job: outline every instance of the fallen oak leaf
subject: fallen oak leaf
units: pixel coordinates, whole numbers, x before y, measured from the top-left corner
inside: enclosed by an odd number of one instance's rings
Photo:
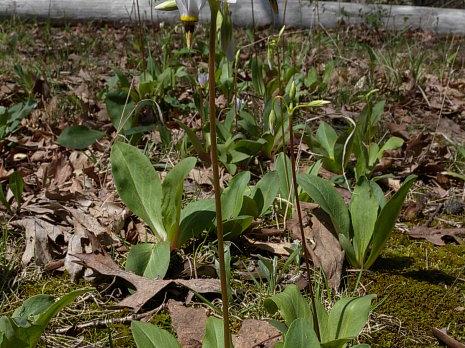
[[[242,323],[241,328],[238,333],[238,334],[233,337],[234,347],[239,348],[262,347],[269,348],[274,347],[281,337],[281,333],[273,326],[269,322],[261,320],[251,319],[245,319]]]
[[[73,256],[79,259],[75,262],[89,268],[102,275],[120,278],[129,283],[135,288],[135,292],[117,304],[122,307],[128,307],[137,312],[151,299],[166,287],[173,284],[183,286],[198,293],[220,293],[220,284],[218,279],[191,279],[187,280],[181,279],[165,280],[149,279],[121,269],[107,252],[99,250],[89,254],[74,254]]]
[[[171,324],[177,335],[178,340],[182,347],[189,348],[198,348],[202,347],[202,342],[205,331],[207,316],[206,312],[204,308],[187,307],[178,301],[169,300],[167,305],[171,320]]]
[[[344,252],[341,248],[338,240],[335,236],[335,231],[333,231],[333,226],[328,217],[317,204],[301,204],[302,210],[305,237],[307,240],[307,249],[314,265],[321,268],[325,274],[329,284],[333,289],[337,289],[340,285],[342,270],[344,259]],[[287,227],[293,238],[301,240],[301,236],[299,222],[295,213],[293,218],[287,221]]]
[[[461,238],[465,236],[465,228],[444,228],[440,229],[423,226],[417,226],[407,231],[407,234],[411,237],[415,239],[424,239],[436,245],[441,246],[446,244],[446,242],[450,241],[454,242],[458,244],[461,242]]]

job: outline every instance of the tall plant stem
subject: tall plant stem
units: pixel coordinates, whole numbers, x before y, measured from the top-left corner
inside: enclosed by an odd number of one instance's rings
[[[224,249],[223,226],[221,202],[221,192],[219,176],[219,168],[217,152],[216,119],[215,90],[216,92],[215,73],[216,32],[217,20],[217,11],[211,8],[211,17],[209,37],[209,60],[208,64],[209,76],[209,114],[211,145],[211,159],[213,174],[213,183],[215,198],[218,247],[218,252],[222,298],[222,307],[224,327],[224,348],[230,348],[231,336],[229,326],[229,311],[228,288],[226,276]]]
[[[289,139],[290,150],[292,181],[294,192],[295,199],[296,203],[296,207],[301,236],[302,246],[304,253],[304,257],[306,270],[308,281],[308,290],[310,294],[312,301],[312,310],[314,326],[318,339],[320,339],[320,332],[318,319],[316,305],[316,298],[311,277],[311,272],[309,262],[310,256],[307,248],[307,244],[305,235],[302,216],[300,203],[298,195],[298,190],[296,172],[296,161],[294,151],[294,145],[293,116],[294,110],[291,110],[289,116],[289,133],[290,141]]]

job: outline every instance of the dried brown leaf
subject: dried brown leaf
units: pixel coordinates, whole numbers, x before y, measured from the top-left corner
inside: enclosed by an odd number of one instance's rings
[[[167,304],[171,319],[172,326],[177,335],[178,340],[182,347],[189,348],[198,348],[202,347],[202,341],[205,331],[207,316],[205,309],[203,308],[186,307],[182,303],[171,300]]]
[[[407,232],[410,237],[417,239],[424,239],[429,241],[434,244],[439,246],[444,245],[448,242],[460,243],[462,238],[465,237],[465,228],[444,228],[440,229],[423,226],[418,226],[411,229]]]
[[[220,292],[220,285],[218,279],[195,279],[185,280],[181,279],[171,280],[163,280],[149,279],[121,269],[112,259],[111,256],[103,251],[96,251],[90,254],[74,254],[81,261],[75,261],[86,267],[90,268],[100,274],[107,276],[120,278],[131,284],[135,288],[135,292],[120,302],[119,306],[132,308],[136,313],[152,298],[169,285],[180,285],[199,293],[215,293]]]
[[[307,242],[307,248],[314,265],[321,268],[325,274],[329,284],[332,288],[337,289],[340,284],[342,269],[344,258],[344,252],[341,248],[328,216],[319,208],[315,208],[315,205],[302,205],[302,211],[305,237]],[[294,238],[301,240],[301,236],[299,223],[297,217],[295,217],[288,221],[288,228]]]
[[[265,321],[261,320],[251,319],[247,319],[243,321],[241,328],[238,333],[236,337],[233,338],[235,348],[243,348],[260,347],[269,348],[273,347],[280,338],[281,334],[278,330],[269,323]]]

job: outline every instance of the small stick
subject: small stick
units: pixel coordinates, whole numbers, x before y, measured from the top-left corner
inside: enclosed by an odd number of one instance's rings
[[[446,345],[449,348],[465,348],[465,344],[463,344],[451,337],[441,330],[437,329],[438,328],[433,328],[432,331],[433,335],[442,343]]]
[[[94,320],[87,322],[71,326],[56,329],[55,332],[57,334],[65,334],[71,330],[80,330],[88,328],[93,327],[107,326],[113,324],[121,324],[130,322],[134,320],[139,320],[146,317],[151,316],[158,313],[162,309],[166,306],[163,304],[158,307],[150,311],[143,313],[136,314],[136,313],[121,318],[99,319]]]

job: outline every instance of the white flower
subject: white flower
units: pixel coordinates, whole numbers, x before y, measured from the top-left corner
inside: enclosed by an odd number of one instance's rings
[[[176,0],[177,7],[180,13],[180,18],[181,22],[186,23],[193,23],[197,22],[199,18],[199,14],[206,2],[206,0]]]

